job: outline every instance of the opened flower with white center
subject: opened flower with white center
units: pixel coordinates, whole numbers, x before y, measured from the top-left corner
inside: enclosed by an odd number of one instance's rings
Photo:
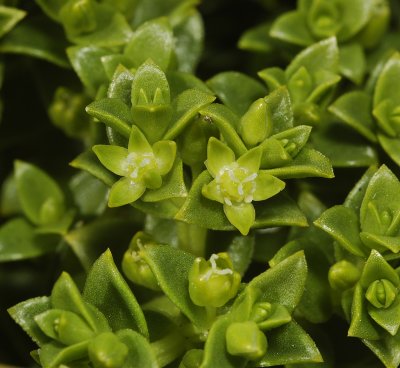
[[[259,170],[262,152],[259,146],[248,151],[235,161],[235,154],[228,146],[217,139],[213,137],[208,141],[206,167],[214,179],[202,188],[202,192],[203,196],[211,200],[220,202],[223,206],[224,212],[231,224],[237,228],[243,235],[247,235],[251,227],[255,221],[255,211],[252,201],[260,201],[265,200],[275,195],[284,189],[285,183],[279,179],[267,173],[267,170]]]
[[[162,176],[166,175],[172,168],[176,154],[176,146],[175,142],[166,140],[157,142],[151,146],[139,128],[133,125],[129,139],[128,148],[111,145],[97,145],[93,147],[93,150],[102,164],[109,170],[122,177],[111,187],[108,203],[110,207],[115,207],[120,206],[134,202],[142,196],[147,189],[157,189],[161,187],[162,183]]]

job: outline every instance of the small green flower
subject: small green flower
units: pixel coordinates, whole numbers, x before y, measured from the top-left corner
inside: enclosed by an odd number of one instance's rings
[[[172,141],[159,141],[151,146],[141,131],[136,126],[132,126],[131,134],[129,139],[128,148],[118,146],[104,145],[97,145],[93,147],[93,150],[102,164],[108,169],[114,173],[123,177],[112,186],[109,197],[109,207],[116,207],[131,203],[139,199],[147,189],[145,188],[154,189],[160,188],[162,184],[162,176],[166,175],[172,168],[176,153],[176,144]]]
[[[237,294],[241,281],[241,277],[239,273],[234,271],[232,263],[227,253],[212,254],[208,261],[201,257],[196,258],[189,273],[189,293],[193,303],[200,306],[217,307],[223,306],[227,301],[231,299]]]
[[[253,148],[236,160],[234,152],[226,145],[212,136],[209,141],[207,149],[207,160],[205,163],[208,170],[214,179],[202,188],[202,192],[203,196],[211,200],[217,201],[223,205],[224,212],[231,224],[237,228],[243,235],[247,235],[251,227],[255,221],[255,211],[252,201],[260,201],[265,200],[275,195],[285,188],[285,183],[263,170],[259,170],[262,152],[260,147]]]

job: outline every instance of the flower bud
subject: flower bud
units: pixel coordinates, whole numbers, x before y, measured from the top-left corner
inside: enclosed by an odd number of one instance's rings
[[[266,302],[259,302],[261,303],[256,303],[253,307],[250,318],[252,321],[256,322],[259,328],[263,331],[269,330],[278,327],[291,321],[291,315],[284,306],[277,304],[273,304]]]
[[[239,356],[252,360],[256,360],[262,358],[265,354],[267,350],[267,338],[254,321],[248,321],[244,322],[239,322],[233,323],[227,328],[226,335],[226,344],[228,353],[232,355]]]
[[[328,278],[331,287],[335,290],[343,291],[352,288],[359,279],[361,274],[358,268],[354,265],[346,260],[343,260],[336,263],[329,269]]]
[[[374,306],[377,308],[386,308],[390,307],[396,298],[398,291],[391,281],[384,279],[380,279],[382,280],[377,280],[371,283],[368,288],[365,294],[366,299]]]
[[[259,143],[263,141],[268,137],[272,130],[272,122],[271,113],[264,99],[261,98],[252,103],[252,104],[244,115],[241,117],[239,125],[239,130],[244,142],[250,146],[254,146]]]
[[[141,253],[145,246],[151,246],[152,242],[153,242],[150,236],[142,232],[138,232],[131,241],[129,248],[124,254],[122,262],[122,269],[126,277],[132,282],[153,290],[158,291],[160,290],[157,280],[149,266],[143,258]]]
[[[239,273],[234,271],[232,263],[227,253],[220,253],[218,254],[213,254],[208,261],[200,257],[196,258],[189,273],[189,293],[193,303],[199,306],[220,307],[236,295],[240,285],[241,277]]]
[[[120,341],[116,335],[110,332],[106,332],[97,336],[89,343],[88,350],[89,357],[95,368],[119,368],[123,365],[128,354],[128,350],[127,346]]]

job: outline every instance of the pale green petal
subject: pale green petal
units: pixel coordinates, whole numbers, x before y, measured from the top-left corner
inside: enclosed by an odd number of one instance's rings
[[[151,153],[152,149],[146,138],[139,128],[134,125],[133,124],[129,140],[128,149],[129,152],[134,152],[140,154],[147,153]]]
[[[153,145],[153,152],[156,159],[159,174],[164,175],[168,173],[171,169],[173,165],[176,155],[176,143],[172,141],[165,140],[157,142]]]
[[[252,173],[257,173],[259,169],[261,160],[262,153],[262,149],[259,147],[257,147],[250,150],[241,156],[237,161],[240,167],[246,168],[247,169]]]
[[[149,170],[149,171],[145,173],[143,178],[145,186],[150,189],[157,189],[161,187],[162,183],[162,178],[160,174],[154,170]]]
[[[108,203],[109,207],[116,207],[125,205],[133,202],[140,198],[145,191],[146,188],[143,182],[134,182],[129,178],[122,178],[113,185],[110,191],[109,199]]]
[[[234,162],[235,160],[235,154],[228,146],[217,139],[213,137],[211,137],[208,142],[207,151],[207,160],[205,163],[210,174],[215,177],[221,168]]]
[[[126,175],[125,161],[128,155],[128,150],[124,147],[109,145],[97,145],[93,147],[93,150],[96,155],[101,163],[109,170],[118,175],[122,176]]]
[[[207,198],[211,200],[219,202],[223,204],[224,204],[224,200],[218,185],[215,180],[213,180],[208,184],[204,185],[202,188],[202,195]]]
[[[231,224],[237,228],[241,233],[243,235],[247,235],[251,227],[254,223],[255,219],[255,211],[254,206],[250,203],[243,203],[236,205],[228,205],[226,204],[223,206],[224,212]]]
[[[256,189],[253,195],[253,201],[260,201],[265,200],[275,195],[281,191],[285,188],[285,182],[269,174],[264,171],[259,171],[257,178],[255,180],[256,185]]]

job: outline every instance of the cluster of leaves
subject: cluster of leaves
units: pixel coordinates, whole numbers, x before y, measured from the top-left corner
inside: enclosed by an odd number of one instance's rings
[[[400,79],[399,6],[387,0],[298,0],[296,10],[265,0],[257,6],[267,8],[270,19],[244,32],[237,44],[261,65],[256,80],[248,69],[219,72],[206,80],[196,72],[204,46],[204,22],[195,0],[37,0],[33,5],[0,0],[0,71],[10,71],[11,84],[27,64],[38,85],[27,84],[42,97],[40,113],[28,117],[31,124],[43,118],[45,142],[56,141],[43,158],[24,154],[23,146],[30,144],[29,128],[8,132],[19,113],[7,96],[2,127],[10,142],[0,141],[0,148],[5,156],[0,199],[0,291],[23,286],[32,290],[3,305],[38,347],[30,355],[43,368],[70,367],[139,367],[220,368],[284,366],[357,367],[351,356],[341,356],[338,340],[345,346],[349,336],[359,339],[364,358],[360,367],[400,367],[400,96],[397,86]],[[33,298],[36,268],[44,269],[48,287],[39,291],[44,296]],[[1,281],[11,267],[17,267],[8,289]],[[74,171],[70,173],[60,157],[65,151]],[[339,322],[343,329],[330,334],[329,324]],[[18,159],[9,164],[9,149],[17,150]],[[41,69],[53,64],[54,80]]]

